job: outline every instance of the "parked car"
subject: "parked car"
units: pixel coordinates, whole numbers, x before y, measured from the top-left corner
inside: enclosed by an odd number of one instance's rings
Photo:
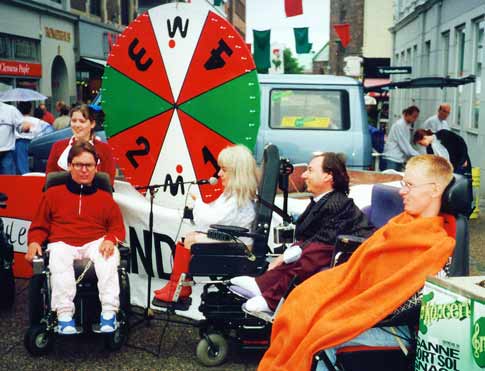
[[[281,155],[287,158],[293,163],[306,163],[315,151],[327,151],[342,152],[346,154],[348,167],[358,169],[368,169],[371,165],[371,139],[368,131],[362,84],[358,81],[349,77],[317,75],[259,75],[261,91],[261,121],[255,149],[255,159],[261,159],[265,144],[270,143],[277,145]],[[56,141],[71,136],[71,129],[67,128],[31,141],[29,150],[32,171],[44,171],[51,146]],[[97,134],[102,140],[107,140],[104,131],[100,128]],[[99,95],[93,103],[95,109],[99,109]]]

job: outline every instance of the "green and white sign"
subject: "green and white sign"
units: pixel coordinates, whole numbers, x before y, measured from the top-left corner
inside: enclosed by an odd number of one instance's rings
[[[483,279],[482,277],[462,277],[446,279],[429,278],[425,285],[420,316],[415,365],[415,371],[472,371],[485,369],[485,289],[475,284]]]

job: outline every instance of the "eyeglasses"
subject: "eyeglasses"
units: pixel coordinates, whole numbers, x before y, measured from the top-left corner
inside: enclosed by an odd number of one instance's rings
[[[80,170],[84,168],[85,168],[88,170],[92,170],[95,168],[96,164],[92,163],[74,163],[70,164],[77,170]]]
[[[406,188],[410,190],[426,185],[436,184],[433,182],[425,183],[414,185],[406,181],[402,180],[401,179],[400,184],[402,188]]]

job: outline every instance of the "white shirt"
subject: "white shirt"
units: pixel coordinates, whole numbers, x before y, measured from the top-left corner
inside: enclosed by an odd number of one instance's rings
[[[0,152],[9,151],[14,149],[16,140],[15,135],[15,131],[19,132],[23,121],[23,116],[17,108],[11,105],[0,102]]]
[[[435,115],[430,117],[424,122],[423,127],[425,129],[429,129],[435,133],[440,130],[444,129],[449,130],[449,126],[446,120],[440,120],[437,115]]]
[[[255,209],[253,201],[249,201],[241,207],[238,207],[236,197],[228,197],[222,193],[218,199],[210,203],[204,203],[199,197],[195,202],[193,211],[194,221],[198,228],[198,230],[205,231],[208,229],[211,224],[231,225],[251,229],[255,216]]]
[[[51,126],[48,123],[35,117],[31,116],[24,116],[22,121],[28,123],[33,124],[28,132],[20,132],[22,133],[16,132],[15,134],[16,138],[21,139],[26,139],[31,140],[36,137],[42,134],[44,129],[46,125]]]

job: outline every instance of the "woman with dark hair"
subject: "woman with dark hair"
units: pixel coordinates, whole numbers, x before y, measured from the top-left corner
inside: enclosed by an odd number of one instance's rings
[[[413,139],[414,143],[424,147],[426,147],[427,154],[434,154],[449,160],[453,166],[455,173],[470,175],[471,173],[471,162],[469,157],[466,143],[462,137],[452,131],[444,129],[440,130],[435,133],[428,129],[418,129],[415,133]]]
[[[345,160],[341,154],[328,152],[315,155],[308,165],[307,169],[302,175],[308,191],[313,195],[309,205],[296,221],[295,237],[297,241],[269,265],[268,271],[257,277],[241,276],[231,279],[231,290],[249,299],[245,305],[245,309],[250,312],[270,312],[275,310],[279,301],[286,291],[293,277],[297,276],[300,283],[330,265],[337,236],[341,234],[349,234],[363,237],[367,237],[373,232],[373,228],[365,216],[348,196],[349,190],[349,178],[345,165]]]
[[[52,147],[48,160],[46,170],[46,174],[55,171],[67,170],[68,166],[67,157],[72,144],[77,141],[86,141],[93,144],[99,156],[98,167],[98,171],[106,172],[110,177],[111,183],[114,184],[115,169],[115,163],[111,148],[108,144],[102,141],[94,135],[94,129],[96,125],[95,113],[91,108],[86,105],[81,105],[73,108],[70,113],[71,123],[71,127],[73,134],[71,138],[58,141]]]

